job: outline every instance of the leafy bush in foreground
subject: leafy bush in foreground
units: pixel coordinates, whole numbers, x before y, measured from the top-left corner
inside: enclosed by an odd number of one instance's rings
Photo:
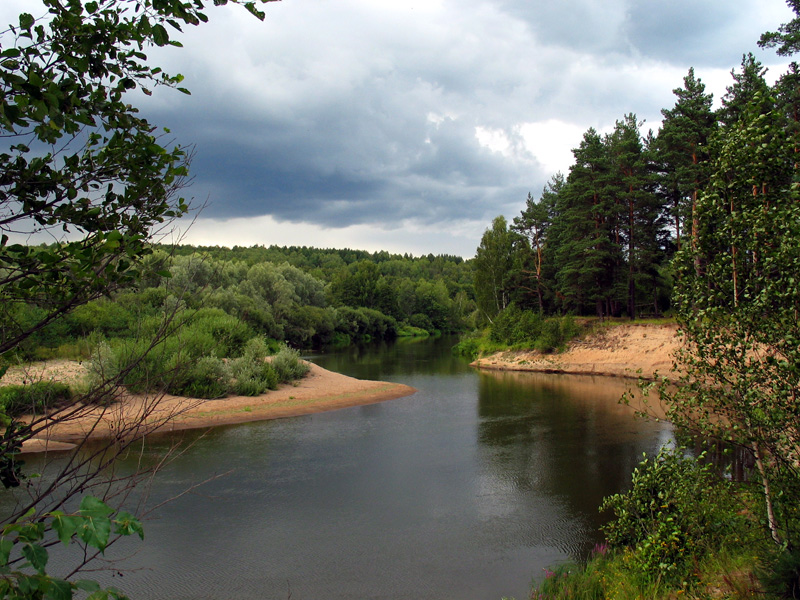
[[[231,391],[237,395],[252,396],[260,395],[270,389],[276,389],[279,382],[279,377],[273,365],[266,360],[266,356],[272,353],[265,339],[261,337],[257,337],[248,341],[242,356],[230,362],[230,374],[232,378]]]
[[[684,456],[680,450],[662,449],[655,458],[647,458],[634,470],[630,491],[606,498],[601,509],[613,511],[614,517],[603,529],[611,548],[630,550],[635,556],[635,567],[645,579],[673,582],[687,579],[691,573],[693,563],[710,555],[732,539],[742,527],[743,517],[738,514],[739,504],[730,489],[730,483],[722,480],[711,465]]]

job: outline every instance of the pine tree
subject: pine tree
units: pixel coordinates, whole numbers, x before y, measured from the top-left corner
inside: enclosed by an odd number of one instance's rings
[[[619,267],[622,263],[620,234],[617,207],[614,197],[608,191],[610,172],[609,154],[604,139],[592,128],[587,131],[579,147],[573,151],[576,161],[570,171],[566,184],[558,195],[556,209],[559,218],[552,228],[556,242],[554,247],[555,285],[557,304],[562,310],[584,312],[592,305],[599,317],[620,313],[615,287],[618,282]]]
[[[800,0],[787,0],[787,3],[797,16],[787,23],[781,25],[777,32],[767,32],[762,35],[759,41],[759,46],[763,48],[773,48],[777,47],[777,53],[782,56],[790,56],[800,51]]]
[[[525,208],[518,217],[515,217],[511,228],[527,240],[531,253],[532,268],[524,273],[531,282],[530,286],[523,286],[536,296],[539,312],[545,312],[545,292],[547,288],[543,278],[544,266],[545,247],[548,241],[548,233],[553,221],[556,201],[559,193],[565,183],[564,176],[560,173],[556,173],[544,188],[538,201],[534,200],[529,192]]]
[[[618,228],[622,232],[616,244],[625,246],[627,267],[627,314],[633,320],[636,315],[637,289],[637,280],[642,273],[648,271],[650,266],[647,262],[656,259],[651,253],[646,253],[642,250],[653,246],[652,240],[648,239],[655,232],[649,223],[657,218],[656,198],[652,191],[650,170],[635,115],[627,114],[622,121],[617,121],[614,132],[608,137],[608,151],[610,155],[613,187],[609,191],[614,194],[619,215]],[[639,225],[646,226],[640,229]]]
[[[793,163],[796,171],[800,163],[800,141],[800,67],[796,62],[792,62],[787,70],[775,84],[774,89],[776,100],[776,109],[781,112],[786,122],[786,135],[792,144],[794,157]]]
[[[767,69],[758,61],[752,53],[746,53],[742,58],[741,67],[739,73],[732,69],[731,73],[734,83],[726,88],[726,93],[722,98],[722,107],[719,112],[718,118],[725,127],[729,127],[737,122],[742,115],[746,107],[750,106],[753,100],[758,96],[762,103],[770,98],[769,93],[769,87],[764,78]],[[762,105],[760,111],[765,112],[772,108],[768,105]]]
[[[709,141],[718,127],[712,107],[713,95],[705,93],[705,86],[700,79],[695,77],[692,67],[684,79],[684,87],[673,90],[677,98],[674,108],[662,110],[664,121],[655,143],[655,152],[660,174],[658,184],[658,192],[671,206],[676,246],[680,251],[687,220],[691,221],[691,238],[696,245],[698,223],[696,215],[696,208],[699,190],[707,183],[709,164]]]

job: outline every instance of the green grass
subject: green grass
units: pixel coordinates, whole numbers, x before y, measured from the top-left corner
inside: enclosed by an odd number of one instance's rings
[[[637,564],[638,556],[629,550],[615,552],[603,551],[597,552],[584,564],[566,563],[545,571],[533,587],[530,597],[535,600],[650,600],[676,600],[684,598],[701,600],[770,600],[778,598],[765,593],[752,568],[759,561],[755,553],[740,546],[738,549],[721,549],[719,553],[697,562],[690,576],[678,583],[666,584],[658,578],[643,578]]]
[[[426,330],[422,328],[409,325],[405,324],[398,327],[397,332],[397,337],[429,337],[430,333]]]

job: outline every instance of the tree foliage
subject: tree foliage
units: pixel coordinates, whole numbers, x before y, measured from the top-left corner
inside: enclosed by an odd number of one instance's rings
[[[171,37],[185,26],[206,22],[205,0],[38,0],[38,14],[24,13],[0,32],[0,264],[0,355],[21,351],[26,342],[49,327],[58,329],[76,308],[139,280],[144,275],[143,260],[151,253],[150,242],[159,229],[187,211],[187,202],[179,196],[191,152],[165,141],[168,130],[161,131],[141,116],[132,99],[151,94],[155,86],[169,86],[185,93],[180,74],[170,75],[149,62],[146,52],[154,46],[181,45]],[[118,423],[117,439],[88,449],[83,442],[47,479],[28,486],[11,514],[3,515],[0,545],[0,593],[7,598],[70,598],[80,590],[98,599],[110,595],[94,584],[65,582],[47,575],[47,546],[59,539],[66,543],[74,540],[102,552],[115,535],[141,534],[141,526],[129,514],[117,513],[93,496],[85,496],[77,513],[67,513],[75,498],[96,489],[106,499],[120,489],[104,472],[119,454],[163,420],[155,414],[159,396],[145,398],[140,414],[132,421]],[[5,486],[18,486],[24,474],[16,457],[23,441],[45,433],[55,423],[71,421],[117,399],[118,383],[163,339],[166,329],[161,326],[127,365],[91,385],[86,392],[43,407],[32,402],[33,413],[24,423],[1,411],[0,476]],[[265,16],[252,1],[231,0],[261,19]],[[78,571],[92,555],[88,550],[78,562]],[[30,239],[51,243],[28,246]],[[225,5],[229,0],[213,0],[213,5]]]
[[[756,96],[743,112],[742,118],[719,138],[710,183],[698,202],[698,216],[701,226],[697,249],[686,248],[677,256],[678,275],[675,293],[677,316],[687,343],[678,356],[678,367],[683,374],[680,387],[663,389],[673,421],[700,433],[743,446],[753,452],[765,496],[765,516],[775,542],[796,544],[800,530],[795,499],[800,495],[800,439],[798,401],[800,390],[800,294],[796,276],[800,269],[800,205],[792,139],[786,135],[787,121],[779,111],[763,112],[763,99]],[[697,256],[703,259],[703,270],[699,275],[694,266]]]
[[[140,277],[139,259],[148,252],[150,236],[167,221],[184,213],[188,205],[179,193],[191,153],[182,146],[169,146],[157,128],[141,116],[130,100],[137,90],[149,95],[155,86],[181,87],[182,75],[170,75],[149,62],[145,53],[151,46],[180,45],[169,34],[206,21],[204,1],[104,0],[88,2],[40,0],[41,15],[24,13],[1,34],[0,71],[0,126],[4,141],[0,156],[0,354],[16,346],[32,332],[78,306]],[[36,321],[22,325],[12,315],[18,303],[34,303],[43,310]],[[57,242],[46,246],[31,246],[23,243],[33,233],[40,240]],[[263,19],[254,2],[241,2],[248,10]]]
[[[475,279],[475,290],[477,306],[485,318],[491,320],[510,303],[510,277],[514,271],[515,251],[519,236],[508,229],[507,222],[503,216],[499,216],[494,219],[491,229],[487,229],[482,238],[474,259]]]

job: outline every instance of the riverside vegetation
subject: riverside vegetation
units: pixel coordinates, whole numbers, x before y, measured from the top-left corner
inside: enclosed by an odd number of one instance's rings
[[[510,231],[501,217],[484,236],[476,258],[476,298],[487,319],[502,323],[504,312],[528,308],[539,312],[566,310],[599,315],[639,314],[638,297],[649,297],[653,314],[670,307],[684,337],[670,376],[642,387],[657,390],[668,417],[682,434],[715,443],[747,464],[743,478],[724,470],[725,461],[707,464],[704,453],[693,459],[678,448],[644,460],[635,471],[629,491],[608,498],[602,507],[612,515],[604,530],[607,539],[583,565],[560,565],[533,586],[532,598],[751,598],[800,596],[800,290],[800,173],[796,155],[799,145],[800,67],[794,62],[772,87],[764,81],[764,68],[748,53],[716,112],[711,109],[712,100],[691,69],[657,136],[640,137],[635,118],[628,116],[607,137],[590,130],[575,153],[576,162],[567,177],[556,176],[538,203],[531,200]],[[761,37],[760,44],[787,56],[800,50],[800,1],[788,0],[796,18]],[[668,305],[662,303],[661,285],[672,281]]]
[[[7,487],[20,486],[25,476],[17,451],[45,422],[25,423],[17,415],[43,401],[53,420],[113,401],[121,385],[158,397],[166,392],[207,396],[253,392],[300,374],[296,352],[289,349],[487,327],[491,343],[558,349],[575,331],[575,320],[561,315],[629,316],[672,310],[686,341],[671,382],[657,383],[671,420],[683,429],[737,448],[753,463],[748,477],[739,482],[680,452],[663,452],[638,466],[629,491],[609,498],[603,506],[614,514],[605,530],[608,541],[585,566],[560,566],[533,591],[542,598],[751,597],[800,595],[800,418],[797,397],[800,380],[800,196],[796,150],[800,145],[800,68],[795,64],[771,87],[753,54],[745,55],[719,111],[711,110],[712,99],[690,69],[658,135],[641,135],[636,117],[627,114],[608,135],[587,131],[568,176],[555,175],[538,202],[531,197],[511,226],[500,216],[482,238],[474,262],[454,257],[414,257],[302,248],[164,248],[153,245],[153,232],[189,208],[179,194],[190,157],[185,148],[163,148],[153,126],[124,100],[126,90],[180,85],[183,80],[147,63],[143,47],[176,45],[169,32],[207,21],[202,1],[144,0],[125,13],[119,0],[80,3],[44,0],[48,21],[25,14],[2,35],[0,129],[12,141],[0,158],[2,231],[82,231],[83,239],[33,247],[0,240],[2,356],[15,360],[69,356],[90,359],[96,377],[80,389],[34,384],[3,390],[0,480]],[[93,599],[124,596],[74,576],[117,535],[143,535],[137,518],[106,503],[137,481],[110,482],[104,470],[147,430],[139,420],[102,448],[79,447],[48,486],[28,488],[32,495],[0,523],[0,596],[10,598],[70,598],[81,590]],[[65,579],[47,573],[47,547],[59,542],[81,545],[83,558]],[[797,17],[760,41],[788,56],[800,49],[800,1],[788,0]],[[263,19],[254,2],[234,2]],[[479,342],[465,341],[467,353],[479,350]]]
[[[406,335],[430,335],[464,330],[474,311],[470,266],[457,257],[414,257],[350,251],[265,247],[223,249],[180,247],[168,251],[158,248],[143,260],[143,276],[119,289],[111,297],[92,300],[34,332],[13,350],[17,360],[64,358],[89,360],[91,373],[98,380],[122,374],[121,382],[134,392],[158,391],[200,398],[215,398],[226,394],[257,395],[301,374],[296,350],[394,339]],[[43,310],[31,303],[17,303],[12,312],[17,323],[36,323]],[[150,349],[154,336],[163,336],[163,340]],[[270,363],[260,360],[277,353]],[[137,356],[135,368],[128,367]]]

